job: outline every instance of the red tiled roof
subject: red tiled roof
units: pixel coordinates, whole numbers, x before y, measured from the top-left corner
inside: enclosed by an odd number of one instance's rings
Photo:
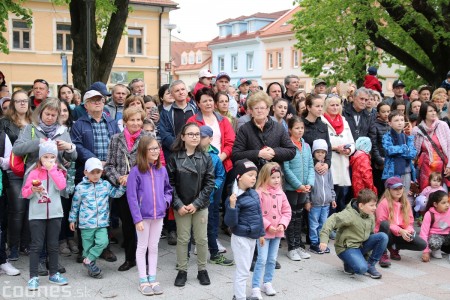
[[[179,4],[175,2],[170,0],[130,0],[130,3],[141,4],[160,6],[166,6],[177,7],[178,5]]]
[[[265,37],[277,35],[281,35],[293,33],[292,26],[292,24],[288,23],[293,17],[293,15],[301,9],[299,5],[286,13],[277,20],[264,28],[260,30],[260,37]]]
[[[237,21],[241,21],[247,19],[253,18],[270,19],[276,19],[288,11],[289,10],[284,10],[282,11],[275,12],[269,13],[264,13],[258,12],[249,16],[245,16],[243,15],[239,17],[235,18],[229,18],[218,23],[216,24],[219,25]]]
[[[222,38],[218,36],[211,41],[208,45],[212,45],[225,43],[237,41],[250,39],[254,38],[259,35],[261,31],[271,25],[271,23],[261,29],[255,32],[249,33],[246,30],[239,35],[235,36],[231,34],[226,37]],[[242,18],[242,20],[254,17],[257,18],[264,18],[277,19],[286,14],[289,10],[280,11],[271,13],[257,13],[247,17],[243,16],[235,19],[230,19],[229,18],[227,22],[223,21],[219,24],[224,23],[222,22],[228,23]]]
[[[198,70],[199,71],[204,68],[204,66],[209,64],[212,60],[211,57],[209,57],[200,64],[191,64],[176,66],[174,64],[174,72],[181,71]]]

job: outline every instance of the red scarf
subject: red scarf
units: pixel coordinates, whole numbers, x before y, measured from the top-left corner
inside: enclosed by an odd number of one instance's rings
[[[139,130],[133,134],[130,133],[126,127],[123,132],[126,140],[127,146],[129,152],[131,151],[136,140],[140,135],[141,131],[142,130]]]
[[[342,133],[344,129],[344,125],[342,117],[340,114],[337,114],[334,120],[332,120],[332,118],[328,113],[324,113],[324,116],[335,130],[337,135],[341,134]]]

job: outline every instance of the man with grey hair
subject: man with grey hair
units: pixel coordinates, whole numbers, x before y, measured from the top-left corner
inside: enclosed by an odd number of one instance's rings
[[[375,135],[374,116],[369,113],[366,109],[366,103],[369,98],[369,90],[363,87],[362,87],[355,91],[353,102],[349,103],[344,107],[343,114],[348,123],[355,141],[360,137],[364,136],[373,138]],[[372,140],[373,147],[376,143]]]
[[[159,131],[163,148],[164,155],[168,158],[170,155],[170,150],[176,137],[187,120],[196,113],[196,108],[188,102],[188,92],[185,83],[180,80],[174,80],[169,87],[169,91],[174,99],[175,101],[168,110],[162,110],[160,113]]]
[[[293,97],[296,92],[298,91],[299,85],[299,77],[295,75],[291,74],[293,75],[289,75],[284,78],[284,83],[286,90],[285,94],[284,94],[283,98],[288,100],[291,102],[293,101]]]
[[[145,84],[142,78],[136,78],[131,81],[128,86],[131,92],[131,94],[136,95],[143,97],[145,96]]]

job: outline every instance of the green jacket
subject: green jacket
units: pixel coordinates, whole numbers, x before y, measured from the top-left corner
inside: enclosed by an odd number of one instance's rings
[[[369,215],[358,211],[356,201],[354,198],[342,212],[333,214],[329,217],[323,227],[320,234],[320,243],[328,243],[330,232],[334,229],[336,229],[336,235],[335,246],[336,254],[338,255],[343,252],[348,248],[360,248],[362,243],[368,239],[373,232],[375,225],[375,215]]]

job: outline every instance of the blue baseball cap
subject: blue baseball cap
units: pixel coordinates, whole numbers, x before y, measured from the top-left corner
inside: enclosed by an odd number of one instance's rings
[[[206,125],[204,125],[200,127],[200,132],[201,138],[208,137],[212,137],[213,135],[213,131],[211,127]]]
[[[99,81],[94,83],[86,90],[95,90],[99,92],[104,96],[111,96],[111,94],[107,89],[106,85],[103,82]]]

